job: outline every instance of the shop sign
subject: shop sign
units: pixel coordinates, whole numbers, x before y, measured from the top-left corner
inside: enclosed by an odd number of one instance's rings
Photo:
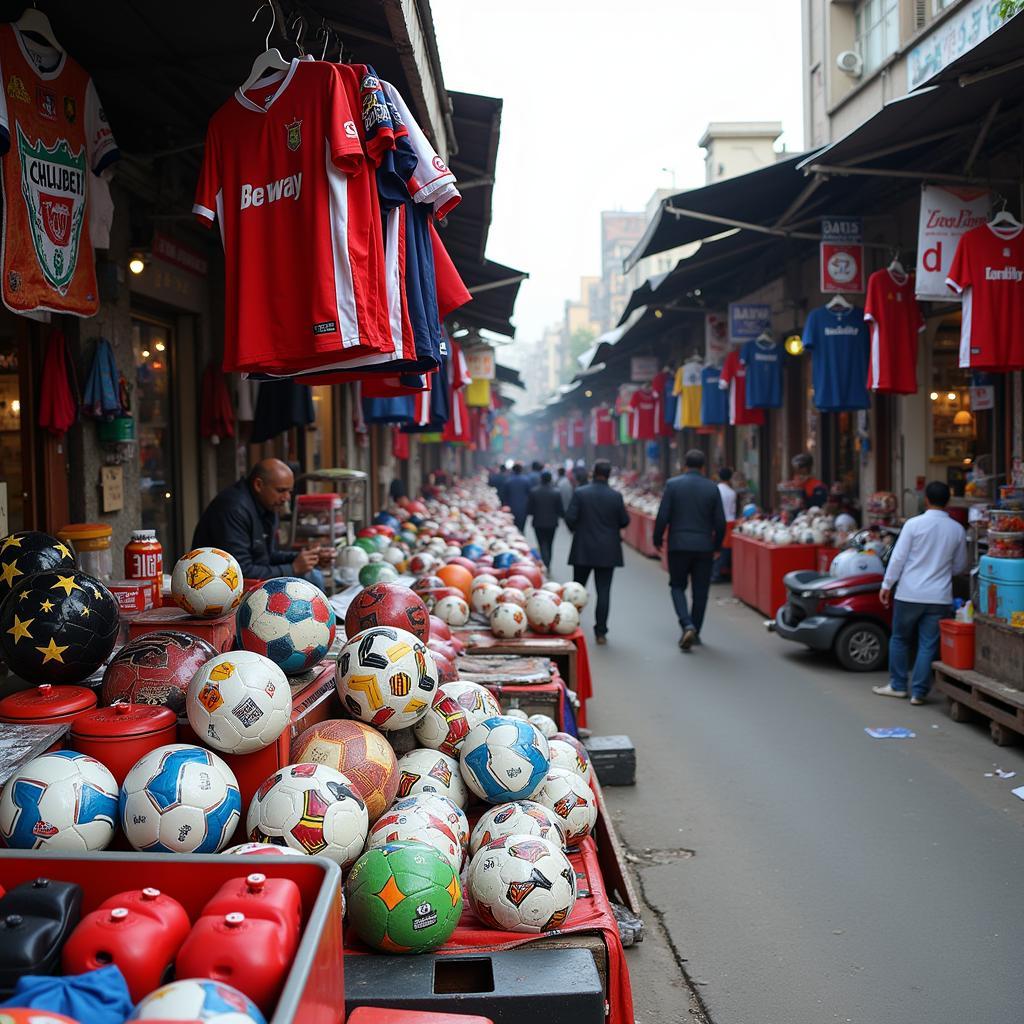
[[[496,371],[494,354],[493,350],[487,347],[481,347],[464,352],[470,377],[475,380],[494,380]]]
[[[865,291],[864,272],[863,227],[861,218],[847,217],[824,217],[821,221],[820,263],[821,273],[820,291],[824,293],[861,292]]]
[[[107,513],[122,510],[124,506],[124,485],[123,466],[119,465],[101,467],[101,478],[102,512]]]
[[[728,321],[724,314],[718,313],[707,313],[705,317],[705,363],[709,365],[720,366],[726,357],[729,345]]]
[[[972,49],[1002,25],[1004,18],[1000,13],[1001,0],[970,0],[962,4],[956,13],[945,19],[924,39],[907,53],[907,92],[912,91],[935,75],[958,58]]]
[[[916,293],[918,299],[944,301],[959,301],[959,296],[945,283],[959,239],[963,234],[987,221],[991,206],[991,195],[985,190],[973,188],[952,188],[933,185],[922,185],[917,246]]]
[[[658,360],[656,356],[632,356],[630,362],[630,380],[634,382],[647,382],[652,380],[658,372]]]
[[[205,277],[208,271],[208,261],[201,253],[160,232],[154,232],[152,247],[152,253],[154,257],[200,277]]]
[[[771,327],[771,306],[767,303],[729,303],[729,341],[735,344],[756,340],[759,335]]]
[[[994,388],[991,384],[981,386],[971,386],[969,390],[971,412],[985,411],[994,409]]]

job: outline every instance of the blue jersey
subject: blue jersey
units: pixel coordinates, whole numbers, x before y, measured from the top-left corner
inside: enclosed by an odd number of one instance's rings
[[[702,424],[706,426],[727,425],[729,421],[729,397],[728,390],[720,388],[721,369],[713,366],[706,366],[701,373],[701,416]]]
[[[782,406],[784,351],[782,347],[772,342],[748,341],[741,350],[740,361],[746,368],[746,404],[748,408],[777,408]]]
[[[812,355],[812,376],[815,406],[821,411],[836,411],[866,409],[870,404],[866,381],[870,356],[870,333],[861,308],[856,307],[842,312],[820,307],[811,311],[804,327],[803,345]]]

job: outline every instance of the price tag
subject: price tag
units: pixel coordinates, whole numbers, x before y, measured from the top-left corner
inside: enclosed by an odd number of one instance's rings
[[[101,468],[102,511],[106,513],[122,510],[124,506],[124,478],[122,465],[106,466]]]

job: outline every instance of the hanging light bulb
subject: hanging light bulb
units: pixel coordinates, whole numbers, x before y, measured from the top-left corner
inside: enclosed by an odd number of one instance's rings
[[[798,333],[794,333],[786,337],[784,344],[785,351],[792,356],[798,356],[802,354],[804,347],[801,335]]]

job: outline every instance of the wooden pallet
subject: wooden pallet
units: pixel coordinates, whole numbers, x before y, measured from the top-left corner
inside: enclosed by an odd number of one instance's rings
[[[953,668],[937,660],[933,665],[936,689],[948,698],[950,718],[958,722],[973,721],[979,716],[988,719],[992,740],[999,746],[1013,745],[1024,741],[1024,692],[976,671]]]

